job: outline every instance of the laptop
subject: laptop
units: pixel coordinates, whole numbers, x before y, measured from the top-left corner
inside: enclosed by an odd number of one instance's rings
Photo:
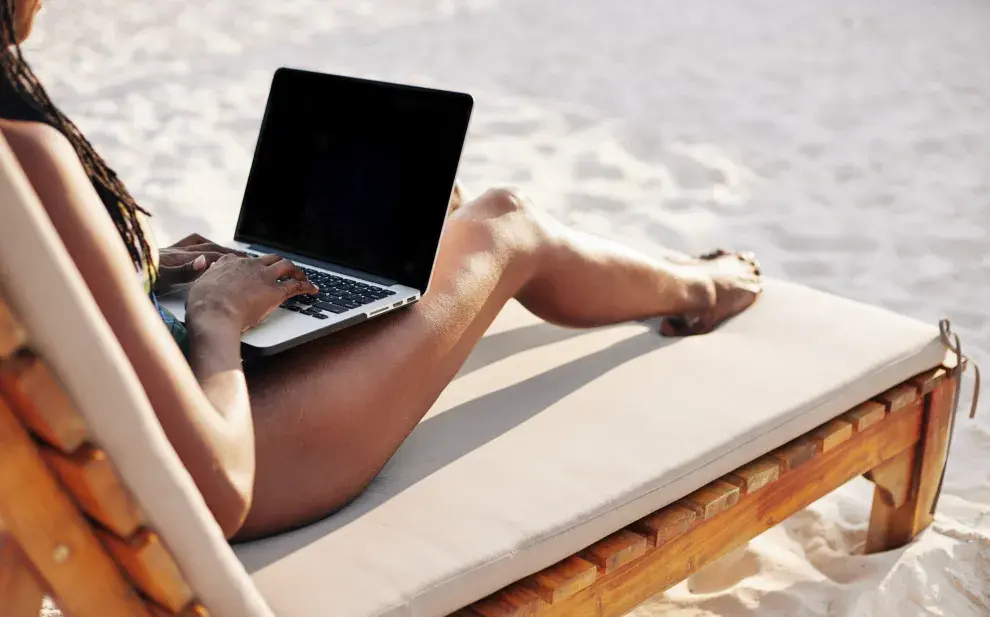
[[[274,75],[231,247],[253,255],[275,253],[297,263],[320,289],[318,296],[296,296],[279,307],[268,319],[242,336],[245,354],[266,355],[277,353],[338,330],[409,305],[420,299],[429,287],[474,100],[466,94],[281,68]],[[181,320],[185,320],[185,289],[160,296],[159,302]]]

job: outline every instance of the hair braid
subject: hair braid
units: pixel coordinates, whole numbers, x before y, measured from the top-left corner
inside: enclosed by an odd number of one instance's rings
[[[38,121],[51,125],[62,133],[72,145],[88,177],[96,189],[119,233],[136,267],[145,271],[152,281],[155,275],[150,247],[143,233],[138,215],[149,213],[139,206],[115,173],[103,160],[75,124],[56,107],[24,58],[15,35],[13,4],[16,0],[0,0],[0,43],[5,49],[0,48],[0,116],[6,109],[18,107],[25,111],[19,119]]]

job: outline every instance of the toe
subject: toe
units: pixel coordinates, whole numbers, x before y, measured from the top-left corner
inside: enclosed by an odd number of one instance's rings
[[[750,266],[755,275],[759,275],[761,271],[761,265],[759,261],[756,257],[754,253],[746,251],[748,252],[739,253],[738,256],[739,258]]]
[[[717,248],[712,251],[698,256],[698,259],[708,261],[716,259],[730,254],[729,252],[721,248]]]
[[[668,317],[663,320],[660,329],[660,335],[667,337],[682,337],[687,335],[688,329],[684,319],[680,317]]]

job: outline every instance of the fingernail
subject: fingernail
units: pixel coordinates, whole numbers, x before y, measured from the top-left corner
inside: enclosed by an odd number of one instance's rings
[[[205,256],[201,255],[194,260],[193,265],[194,270],[199,271],[204,269],[206,265],[206,260]]]

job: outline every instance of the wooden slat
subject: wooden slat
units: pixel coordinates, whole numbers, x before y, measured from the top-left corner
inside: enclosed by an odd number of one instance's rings
[[[150,598],[165,608],[174,612],[179,611],[193,600],[192,591],[182,576],[177,564],[155,533],[145,530],[130,539],[123,540],[107,532],[97,532],[100,538],[134,585]]]
[[[610,574],[627,564],[645,554],[649,547],[649,543],[646,537],[627,529],[623,529],[609,536],[587,548],[583,554],[586,559],[597,566],[601,574]]]
[[[18,415],[34,433],[50,444],[66,453],[74,452],[88,437],[89,433],[84,420],[78,412],[58,381],[41,360],[33,355],[23,353],[4,361],[0,366],[0,386],[11,405],[17,410]]]
[[[739,487],[743,495],[755,492],[773,482],[779,478],[781,464],[777,459],[767,456],[756,460],[739,468],[723,477],[725,481]]]
[[[739,500],[741,493],[739,487],[733,485],[721,480],[717,480],[690,494],[679,503],[695,510],[701,520],[707,520],[735,505]]]
[[[43,461],[36,446],[4,400],[0,398],[0,517],[33,565],[39,576],[47,582],[60,608],[73,617],[147,617],[147,612],[92,532],[87,520],[81,515]]]
[[[819,443],[819,448],[823,453],[831,450],[852,437],[853,433],[853,425],[842,419],[836,418],[821,426],[817,429],[811,432],[811,437]]]
[[[933,391],[947,376],[947,372],[945,368],[939,367],[920,374],[911,379],[910,383],[916,387],[921,395],[925,395]]]
[[[11,310],[0,296],[0,358],[5,358],[13,353],[24,345],[26,341],[26,334],[24,330],[15,318]]]
[[[4,531],[0,521],[0,614],[4,617],[38,617],[45,593],[32,566],[12,537]]]
[[[854,408],[842,416],[843,419],[851,424],[856,432],[860,432],[880,421],[882,421],[886,414],[886,408],[883,404],[873,401],[869,401]]]
[[[201,604],[195,603],[188,605],[178,612],[174,613],[162,607],[151,601],[147,601],[146,606],[152,617],[209,617],[209,613]]]
[[[895,412],[906,407],[919,398],[918,391],[915,386],[908,384],[901,384],[877,396],[875,400],[885,405],[888,413]]]
[[[483,617],[531,617],[537,615],[542,608],[547,605],[538,593],[520,584],[514,584],[476,603],[470,607],[470,611]]]
[[[797,469],[782,474],[774,485],[774,490],[760,491],[742,498],[736,506],[722,515],[697,523],[690,530],[610,576],[600,577],[594,584],[564,601],[545,608],[538,617],[620,617],[647,599],[677,583],[853,478],[876,466],[917,442],[921,429],[921,410],[914,407],[891,416],[831,450],[814,457]]]
[[[819,443],[808,437],[802,436],[771,452],[771,456],[781,462],[781,473],[789,471],[797,468],[812,460],[820,451]]]
[[[697,514],[693,509],[676,504],[672,504],[632,524],[631,528],[638,533],[646,536],[651,546],[656,547],[661,546],[677,536],[687,531],[697,519]]]
[[[41,452],[49,466],[68,489],[85,512],[119,537],[131,537],[145,521],[139,506],[124,486],[108,457],[100,450],[87,445],[69,456],[50,448],[41,447]]]
[[[539,594],[544,601],[551,604],[566,599],[593,583],[597,576],[597,566],[577,556],[572,556],[528,578],[524,583]]]

